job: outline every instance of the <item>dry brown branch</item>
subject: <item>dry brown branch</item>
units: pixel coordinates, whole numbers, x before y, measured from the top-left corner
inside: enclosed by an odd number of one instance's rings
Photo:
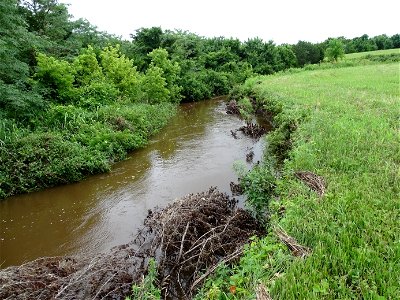
[[[246,243],[251,236],[261,234],[264,230],[246,211],[236,208],[236,199],[231,199],[225,194],[219,192],[213,187],[207,192],[188,196],[174,202],[161,211],[154,214],[145,221],[157,232],[157,228],[164,228],[163,236],[164,242],[162,246],[164,254],[159,263],[159,270],[160,280],[163,284],[163,295],[168,295],[168,299],[190,297],[194,291],[190,286],[205,272],[236,251],[236,249]],[[165,277],[169,277],[169,281],[166,285]]]
[[[323,177],[317,175],[311,172],[307,171],[297,171],[299,172],[295,172],[295,176],[299,179],[310,188],[314,191],[321,197],[325,194],[326,188],[326,183]]]
[[[233,196],[238,196],[243,194],[243,190],[240,184],[241,183],[235,184],[234,182],[230,182],[230,188]]]
[[[249,122],[246,122],[246,125],[239,128],[238,130],[244,132],[242,133],[253,138],[258,139],[263,135],[266,133],[266,129],[260,125]]]
[[[256,300],[272,300],[272,299],[267,290],[263,284],[261,284],[257,286],[256,291]]]
[[[239,256],[243,246],[251,236],[264,234],[264,229],[246,211],[236,208],[236,201],[212,187],[209,191],[197,194],[191,194],[175,201],[162,210],[150,211],[141,229],[131,243],[113,248],[110,252],[97,255],[93,258],[63,257],[42,258],[18,267],[10,267],[0,271],[0,299],[122,299],[129,293],[132,283],[140,283],[147,271],[149,257],[155,257],[158,263],[158,273],[164,299],[184,299],[192,296],[196,287],[203,281],[206,276],[214,271],[219,262],[230,262]]]
[[[303,258],[311,254],[311,249],[305,246],[300,245],[294,238],[289,236],[281,227],[276,227],[274,230],[278,237],[292,252],[294,256]]]
[[[214,272],[219,265],[227,263],[235,259],[241,255],[243,251],[243,247],[239,247],[241,248],[236,249],[236,251],[232,253],[216,264],[214,265],[210,268],[202,275],[193,282],[190,289],[192,292],[196,290],[196,288],[199,284],[203,282],[204,279]]]
[[[227,114],[233,114],[240,115],[240,110],[238,106],[236,101],[235,100],[231,100],[226,106],[226,110]]]

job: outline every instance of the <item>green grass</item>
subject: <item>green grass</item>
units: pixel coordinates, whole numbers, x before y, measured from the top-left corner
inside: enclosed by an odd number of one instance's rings
[[[347,59],[356,59],[364,57],[369,55],[373,56],[380,55],[385,55],[398,54],[400,53],[400,49],[398,48],[396,49],[392,49],[380,50],[364,52],[354,53],[346,54],[345,57]]]
[[[207,299],[252,299],[255,295],[254,289],[261,283],[265,284],[273,299],[400,299],[400,182],[399,165],[400,159],[399,118],[400,114],[399,63],[392,63],[323,70],[318,70],[256,78],[246,83],[247,88],[251,87],[258,100],[276,113],[275,122],[277,129],[269,138],[270,143],[269,152],[276,152],[280,145],[290,145],[282,166],[282,176],[276,181],[275,200],[271,201],[269,206],[272,213],[271,227],[281,226],[301,244],[312,248],[312,255],[305,259],[290,257],[289,252],[275,251],[256,263],[245,259],[229,271],[219,271],[223,276],[217,276],[207,282],[200,295],[207,295],[207,289],[218,288],[219,294]],[[310,171],[325,178],[327,185],[327,192],[321,199],[306,186],[294,177],[294,171]],[[251,282],[243,282],[237,289],[247,291],[240,294],[229,293],[232,278],[252,268],[256,277],[246,274],[242,276],[252,278]],[[253,246],[271,249],[271,243],[277,243],[272,230],[270,235]],[[285,214],[281,218],[276,211],[285,206]]]
[[[145,146],[149,138],[167,124],[168,120],[175,114],[176,104],[166,103],[153,105],[137,103],[117,103],[88,109],[71,105],[53,105],[41,115],[31,121],[31,127],[23,127],[11,120],[0,117],[0,199],[13,195],[32,191],[61,184],[78,181],[89,175],[109,171],[113,162],[124,159],[128,152]]]

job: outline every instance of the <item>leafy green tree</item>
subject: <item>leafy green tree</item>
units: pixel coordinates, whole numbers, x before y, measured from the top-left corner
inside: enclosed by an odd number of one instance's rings
[[[78,54],[81,49],[90,46],[94,49],[97,55],[103,48],[109,45],[114,45],[123,43],[120,37],[98,30],[97,27],[91,24],[87,20],[79,19],[74,21],[70,21],[73,29],[71,35],[69,35],[67,39],[62,42],[63,46],[70,49],[70,53],[74,56]]]
[[[75,80],[77,84],[81,86],[89,84],[93,81],[104,81],[105,77],[99,64],[97,58],[96,54],[92,46],[89,45],[86,49],[83,49],[81,54],[74,59],[73,66],[75,74]]]
[[[162,47],[163,33],[162,29],[159,27],[152,27],[150,28],[141,28],[136,30],[135,34],[131,34],[131,37],[133,40],[130,46],[131,47],[127,47],[128,56],[134,59],[137,66],[140,71],[145,71],[150,63],[150,57],[146,56],[155,49]]]
[[[385,34],[380,35],[376,36],[373,39],[376,45],[378,50],[391,49],[393,48],[393,44],[392,40]]]
[[[300,68],[307,64],[314,64],[318,63],[322,61],[324,57],[324,54],[321,48],[316,45],[309,42],[301,41],[299,41],[296,45],[292,46],[297,59],[297,64]]]
[[[71,102],[74,98],[74,91],[75,93],[74,84],[75,79],[74,69],[71,64],[64,60],[59,60],[53,57],[43,54],[39,53],[37,57],[38,65],[34,77],[40,85],[44,88],[46,97],[49,100],[54,100],[61,103],[66,103]]]
[[[35,34],[40,39],[37,39],[36,47],[42,52],[53,56],[60,57],[77,54],[78,50],[74,47],[71,47],[70,38],[72,36],[74,28],[74,23],[70,21],[70,16],[66,5],[58,2],[57,0],[25,0],[20,1],[19,12],[24,18],[27,24],[28,31]]]
[[[118,98],[119,91],[114,83],[106,78],[98,61],[95,51],[92,46],[89,46],[83,50],[81,54],[75,58],[73,65],[75,77],[75,86],[77,86],[77,91],[79,99],[78,101],[80,106],[89,107],[95,107],[106,104],[110,104]]]
[[[28,25],[28,30],[41,36],[45,36],[54,41],[59,41],[64,39],[71,34],[71,24],[69,21],[69,15],[67,7],[65,4],[61,4],[56,0],[25,0],[21,2],[21,12],[25,17],[25,19]]]
[[[154,65],[151,65],[147,70],[145,75],[142,79],[141,83],[143,95],[142,96],[142,101],[152,104],[164,102],[168,102],[170,99],[170,92],[167,87],[167,83],[165,78],[163,76],[163,71],[161,68]]]
[[[355,52],[360,52],[373,51],[378,49],[378,48],[374,41],[370,39],[368,35],[366,34],[365,34],[360,37],[353,38],[351,41],[351,47],[354,53]]]
[[[142,54],[142,55],[146,55],[149,53],[153,50],[161,47],[162,38],[163,32],[161,28],[162,27],[153,27],[149,28],[141,28],[137,30],[136,29],[136,33],[131,35],[136,46],[136,50]]]
[[[293,50],[292,46],[285,44],[287,45],[282,45],[277,47],[278,54],[279,58],[279,63],[277,68],[275,69],[279,70],[282,70],[287,69],[293,67],[295,67],[297,63],[296,58],[296,56]]]
[[[254,72],[260,74],[264,75],[273,73],[279,59],[278,53],[276,47],[271,40],[265,44],[260,38],[249,39],[249,40],[245,42],[243,47],[244,55],[245,60],[252,66]]]
[[[47,104],[39,94],[26,88],[25,86],[18,84],[6,84],[0,79],[0,120],[2,117],[6,117],[14,119],[20,122],[19,125],[23,126],[30,124],[30,120],[39,112],[43,111],[47,108]]]
[[[340,59],[344,57],[344,46],[342,42],[338,39],[331,39],[329,42],[328,47],[326,50],[325,54],[327,58],[331,61],[335,61],[336,62]]]
[[[392,36],[390,37],[392,38],[390,38],[392,42],[393,46],[393,48],[400,48],[400,34],[396,34]]]
[[[164,49],[160,48],[152,51],[148,55],[151,59],[150,67],[154,66],[158,67],[162,70],[162,74],[166,81],[167,87],[170,92],[170,97],[172,101],[180,102],[181,98],[181,93],[182,87],[178,85],[180,69],[180,65],[176,62],[172,62],[168,57],[168,52]]]
[[[25,22],[18,12],[17,0],[2,0],[0,3],[0,116],[3,115],[20,120],[26,120],[30,118],[38,111],[42,110],[46,105],[42,98],[33,90],[28,81],[29,71],[29,58],[32,54],[32,42],[36,38],[27,31]]]
[[[128,58],[120,52],[120,45],[113,46],[109,46],[103,49],[100,54],[101,62],[101,66],[106,77],[117,87],[121,94],[128,97],[134,102],[138,97],[140,85],[140,76],[136,68],[133,64],[133,60]]]
[[[27,49],[27,45],[30,45],[30,40],[32,37],[26,29],[24,21],[18,13],[16,0],[5,0],[0,2],[0,80],[8,84],[14,83],[17,81],[23,80],[29,75],[29,66],[24,60],[23,54]]]

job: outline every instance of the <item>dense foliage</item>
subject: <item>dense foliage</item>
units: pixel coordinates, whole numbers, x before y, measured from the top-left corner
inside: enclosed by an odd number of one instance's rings
[[[85,175],[106,170],[111,162],[124,156],[126,152],[144,145],[149,135],[157,131],[172,114],[174,105],[182,101],[196,101],[227,93],[235,86],[256,74],[267,75],[290,68],[321,62],[331,47],[328,42],[316,44],[301,41],[295,45],[276,45],[271,41],[265,42],[257,37],[244,42],[231,38],[205,38],[188,32],[163,30],[159,27],[137,29],[129,41],[100,31],[85,20],[72,20],[66,5],[54,0],[3,0],[0,4],[0,191],[1,197],[80,179]],[[389,37],[383,35],[373,38],[365,36],[351,40],[339,38],[346,52],[399,47],[399,35]],[[39,157],[25,157],[36,153]]]

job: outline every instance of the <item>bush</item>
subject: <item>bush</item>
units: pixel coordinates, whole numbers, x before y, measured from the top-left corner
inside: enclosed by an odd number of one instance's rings
[[[5,117],[12,118],[18,121],[29,121],[33,117],[40,112],[45,110],[48,104],[39,94],[33,91],[28,90],[24,87],[16,84],[6,84],[0,80],[0,108]]]
[[[145,76],[142,79],[141,84],[142,92],[141,101],[147,103],[153,104],[155,103],[168,102],[170,99],[170,92],[167,88],[167,84],[166,80],[163,76],[163,72],[162,69],[156,66],[150,66],[146,72]]]
[[[133,61],[121,54],[119,45],[115,46],[116,47],[109,46],[104,49],[100,54],[101,61],[101,65],[104,73],[107,79],[114,83],[122,95],[126,96],[134,101],[138,98],[140,87],[139,88],[140,80],[140,76],[133,64]]]
[[[45,87],[46,91],[45,97],[49,100],[56,101],[60,103],[64,103],[71,102],[70,99],[74,97],[74,80],[75,80],[73,67],[66,61],[58,60],[53,57],[47,56],[44,54],[39,53],[37,57],[37,63],[38,63],[36,71],[34,78],[39,82],[41,86]]]
[[[247,208],[255,215],[256,219],[262,222],[266,223],[268,218],[267,214],[270,201],[274,195],[274,191],[276,183],[276,175],[274,170],[272,166],[272,162],[266,161],[261,165],[255,166],[252,170],[247,173],[241,180],[241,186],[243,187],[245,195],[247,196],[246,203]]]
[[[15,141],[5,143],[0,150],[0,176],[3,180],[0,187],[4,196],[31,191],[40,188],[52,186],[58,184],[72,182],[80,180],[87,175],[107,171],[109,168],[109,164],[103,155],[97,151],[87,151],[87,149],[78,143],[64,140],[63,136],[58,133],[31,133]]]
[[[116,100],[120,98],[120,94],[116,86],[108,81],[104,80],[105,81],[93,81],[86,85],[81,86],[78,90],[79,97],[77,101],[77,105],[81,107],[89,108],[93,108],[112,103],[116,101]]]

